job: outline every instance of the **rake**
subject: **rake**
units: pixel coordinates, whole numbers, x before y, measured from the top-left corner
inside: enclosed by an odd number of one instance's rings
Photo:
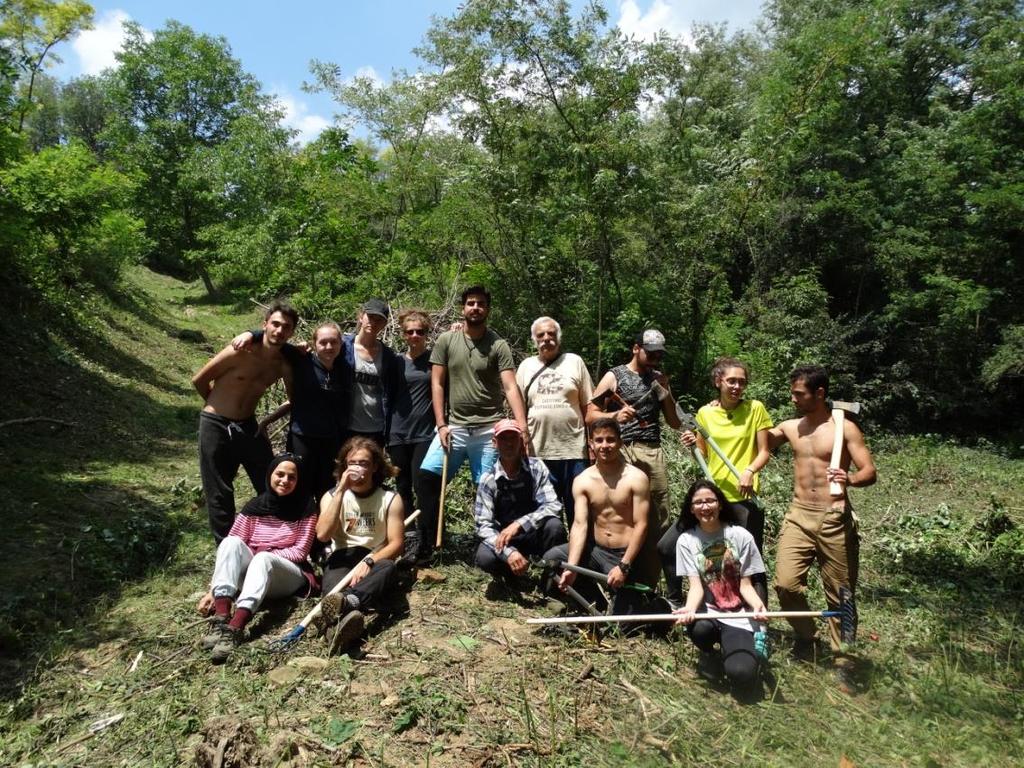
[[[282,637],[269,643],[268,647],[271,652],[286,652],[295,646],[305,633],[309,625],[322,611],[323,603],[326,598],[343,590],[351,581],[354,575],[354,568],[343,577],[339,583],[332,588],[328,594],[323,596],[316,606],[309,611],[297,625]],[[418,517],[420,510],[416,510],[403,521],[406,526]]]

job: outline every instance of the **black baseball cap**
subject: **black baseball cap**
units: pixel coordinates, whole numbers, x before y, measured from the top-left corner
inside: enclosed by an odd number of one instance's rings
[[[372,314],[381,316],[389,319],[390,311],[387,303],[380,299],[374,298],[364,303],[362,307],[363,312],[367,314]]]

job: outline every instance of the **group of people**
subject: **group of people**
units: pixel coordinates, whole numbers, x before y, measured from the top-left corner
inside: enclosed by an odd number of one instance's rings
[[[846,419],[838,442],[829,408],[827,372],[818,366],[797,367],[790,376],[791,399],[799,417],[774,425],[762,403],[744,398],[750,370],[740,360],[720,358],[711,372],[716,398],[697,412],[698,431],[684,429],[667,377],[658,369],[667,349],[663,333],[649,328],[636,335],[628,362],[608,370],[595,387],[583,359],[562,349],[560,324],[543,316],[530,327],[537,354],[515,365],[510,346],[487,326],[492,296],[480,285],[461,293],[462,319],[427,348],[431,319],[418,309],[402,312],[397,321],[408,348],[400,355],[379,339],[391,312],[379,298],[362,305],[356,333],[344,335],[334,322],[317,326],[309,350],[288,344],[298,319],[294,310],[280,302],[268,309],[262,329],[242,334],[198,371],[193,382],[206,403],[199,420],[200,468],[218,554],[209,599],[216,618],[207,643],[216,662],[227,658],[261,599],[315,588],[308,557],[318,543],[325,548],[324,594],[348,574],[348,586],[325,599],[325,630],[334,651],[355,643],[363,629],[363,615],[395,582],[396,560],[422,566],[432,561],[444,483],[468,461],[475,487],[476,565],[512,589],[534,558],[554,567],[558,593],[588,606],[611,594],[611,611],[625,611],[630,586],[656,587],[663,573],[668,601],[699,650],[698,672],[746,688],[757,680],[758,661],[753,638],[761,622],[722,615],[742,610],[765,613],[768,589],[763,557],[764,513],[756,499],[759,473],[779,445],[789,442],[795,454],[794,497],[779,534],[774,586],[783,610],[807,610],[808,570],[818,561],[829,607],[838,607],[840,589],[854,590],[857,570],[857,524],[845,489],[873,484],[876,470],[859,428]],[[662,444],[662,420],[706,460],[708,476],[689,487],[678,519],[670,519],[668,474]],[[282,378],[289,400],[257,424],[254,410],[264,390]],[[232,483],[241,465],[260,494],[235,517]],[[286,454],[272,458],[265,427],[290,412]],[[850,686],[851,660],[839,642],[838,621],[830,620],[829,635],[841,684]],[[814,656],[815,621],[792,618],[797,655]],[[415,536],[404,531],[405,517],[420,509]],[[831,461],[834,443],[842,445],[838,463]],[[397,493],[385,488],[390,477],[397,477]],[[578,576],[580,565],[599,575]]]

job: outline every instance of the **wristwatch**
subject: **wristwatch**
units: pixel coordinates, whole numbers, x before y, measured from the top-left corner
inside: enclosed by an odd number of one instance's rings
[[[624,561],[625,560],[620,560],[617,566],[624,575],[628,576],[631,568],[631,564]]]
[[[365,564],[370,568],[372,568],[375,562],[374,558],[368,555],[361,561]]]

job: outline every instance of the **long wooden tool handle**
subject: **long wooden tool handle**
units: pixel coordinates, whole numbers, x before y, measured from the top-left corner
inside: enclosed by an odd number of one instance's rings
[[[435,548],[440,549],[442,544],[444,523],[444,515],[445,501],[448,479],[448,451],[444,449],[443,460],[441,489],[439,503],[439,510],[437,522],[437,528],[435,540]]]
[[[309,624],[322,610],[323,598],[339,592],[348,586],[354,576],[354,568],[352,568],[328,593],[324,595],[318,603],[307,614],[300,622],[301,627],[307,627]],[[404,525],[407,526],[419,516],[421,510],[416,510],[404,519]]]
[[[838,469],[840,466],[844,440],[844,432],[845,412],[841,409],[832,409],[832,415],[835,431],[830,464],[830,469]],[[838,498],[843,496],[843,485],[832,480],[829,485],[830,496]]]
[[[526,623],[544,625],[610,623],[652,622],[676,621],[680,618],[678,614],[653,614],[580,616],[567,616],[528,618]],[[841,615],[840,611],[770,611],[760,615],[750,611],[730,613],[710,613],[694,614],[694,620],[711,619],[738,618],[756,619],[760,616],[766,618],[837,618]]]

